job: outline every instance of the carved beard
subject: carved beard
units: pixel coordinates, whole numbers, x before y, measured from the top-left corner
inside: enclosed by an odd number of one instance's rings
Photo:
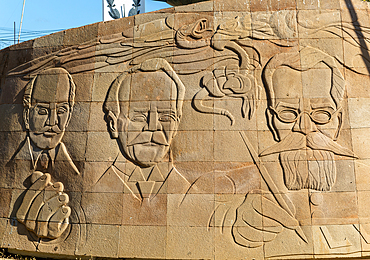
[[[291,190],[298,190],[307,188],[322,191],[329,191],[333,185],[336,179],[336,168],[334,160],[334,154],[340,155],[353,158],[358,158],[350,149],[341,146],[330,138],[319,132],[314,132],[304,135],[298,132],[292,132],[279,142],[263,151],[260,155],[261,157],[272,154],[279,153],[279,159],[283,169],[285,182],[286,187]]]
[[[282,152],[279,155],[279,159],[283,169],[284,175],[284,180],[286,187],[290,190],[311,189],[321,191],[329,191],[334,184],[336,179],[336,167],[334,159],[334,153],[330,151],[320,150],[303,149],[294,151]]]

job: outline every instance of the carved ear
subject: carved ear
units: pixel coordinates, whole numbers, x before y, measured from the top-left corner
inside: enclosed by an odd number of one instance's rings
[[[338,113],[338,126],[333,140],[336,141],[338,139],[340,132],[340,131],[342,127],[342,122],[343,122],[342,118],[343,114],[341,110],[343,109],[341,107],[340,110]]]
[[[29,130],[29,108],[27,107],[25,107],[23,111],[23,118],[25,126],[26,129]]]
[[[109,111],[106,117],[108,129],[111,134],[111,137],[115,139],[119,138],[118,137],[117,124],[117,118],[113,112],[111,111]]]
[[[273,122],[273,113],[270,108],[268,108],[266,109],[266,113],[267,123],[269,128],[272,133],[275,140],[275,141],[280,142],[280,137]]]

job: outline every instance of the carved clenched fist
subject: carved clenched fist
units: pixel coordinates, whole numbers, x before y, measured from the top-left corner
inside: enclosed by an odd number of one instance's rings
[[[71,213],[70,207],[66,206],[69,201],[68,195],[63,192],[64,188],[63,184],[61,182],[51,183],[51,177],[49,173],[44,174],[41,172],[36,171],[31,176],[32,185],[26,192],[22,202],[16,214],[17,220],[25,225],[27,229],[35,233],[39,238],[46,238],[55,239],[62,235],[62,234],[67,228],[69,224],[69,217]]]

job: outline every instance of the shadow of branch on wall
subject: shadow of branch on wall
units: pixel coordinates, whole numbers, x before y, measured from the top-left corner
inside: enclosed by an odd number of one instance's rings
[[[357,37],[360,44],[360,48],[362,53],[362,57],[366,66],[366,68],[370,76],[370,65],[366,65],[370,62],[370,55],[368,49],[368,47],[366,43],[364,34],[363,34],[361,26],[358,21],[358,17],[356,11],[353,7],[353,5],[352,0],[345,0],[346,5],[350,13],[351,18],[353,26],[354,26]],[[357,1],[359,0],[354,0]]]

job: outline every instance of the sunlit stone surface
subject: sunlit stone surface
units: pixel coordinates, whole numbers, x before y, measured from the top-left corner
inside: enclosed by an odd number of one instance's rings
[[[222,1],[217,0],[172,8],[68,30],[19,44],[0,51],[0,247],[15,253],[48,257],[76,258],[93,257],[161,259],[299,259],[365,257],[370,254],[370,93],[368,40],[370,35],[369,3],[358,0],[338,0]]]

